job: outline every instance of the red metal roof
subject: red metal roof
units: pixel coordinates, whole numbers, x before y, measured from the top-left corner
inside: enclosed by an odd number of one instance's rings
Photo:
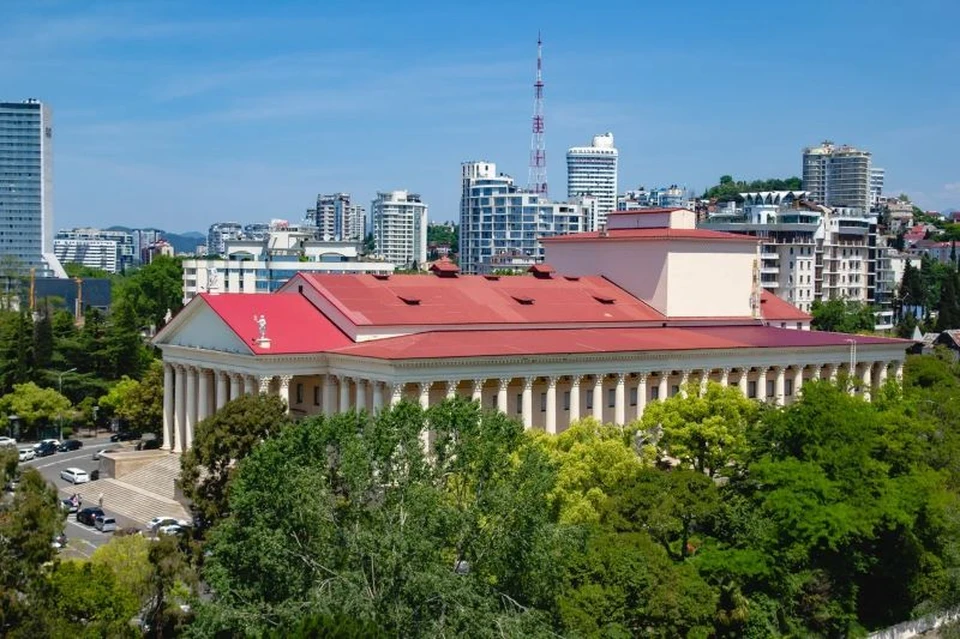
[[[765,321],[809,321],[812,317],[788,302],[767,291],[763,291],[761,295],[761,315]]]
[[[701,229],[649,228],[645,229],[630,228],[626,229],[611,229],[604,231],[587,232],[539,238],[544,243],[590,241],[625,241],[683,240],[740,242],[759,243],[759,238],[740,234]]]
[[[341,354],[390,360],[433,359],[464,357],[506,356],[700,350],[744,348],[782,348],[847,346],[851,335],[844,334],[786,329],[757,325],[744,326],[554,329],[539,330],[533,329],[455,331],[437,331],[364,342],[340,348],[333,352]],[[856,335],[858,345],[884,344],[905,345],[912,343],[905,340]]]
[[[199,296],[227,325],[239,337],[248,345],[255,354],[285,354],[321,352],[352,344],[352,340],[301,295],[290,293],[276,293],[267,295],[247,294],[226,294],[212,295],[204,293]],[[260,333],[255,318],[262,314],[267,322],[266,337],[271,340],[270,349],[263,349],[255,342]]]
[[[646,208],[618,211],[612,211],[607,213],[608,217],[612,215],[625,215],[648,214],[660,214],[669,213],[680,210],[688,210],[681,207],[661,207],[657,208]]]
[[[301,273],[299,277],[312,286],[356,326],[516,324],[552,324],[662,321],[665,316],[601,276],[536,278],[531,276],[504,276],[497,278],[470,275],[447,278],[424,275],[396,275],[379,279],[372,275],[316,274]]]

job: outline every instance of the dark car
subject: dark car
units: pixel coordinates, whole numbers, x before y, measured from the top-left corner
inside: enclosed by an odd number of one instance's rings
[[[58,449],[57,445],[52,442],[41,442],[36,449],[36,455],[39,457],[43,457],[52,455],[57,453]]]
[[[160,449],[162,442],[158,439],[150,439],[148,440],[144,440],[139,442],[136,447],[136,450],[153,450]]]
[[[129,431],[121,431],[114,434],[110,437],[110,442],[118,442],[131,441],[135,440],[140,439],[140,435],[137,433]]]
[[[79,449],[83,447],[83,442],[79,440],[73,439],[69,439],[61,443],[58,448],[58,452],[65,452],[74,451]]]
[[[77,512],[76,517],[77,522],[88,525],[93,526],[97,517],[104,515],[104,511],[98,507],[87,507]]]

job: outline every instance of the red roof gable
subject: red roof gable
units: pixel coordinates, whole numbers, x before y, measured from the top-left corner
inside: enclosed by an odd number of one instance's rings
[[[759,238],[745,235],[701,229],[649,228],[645,229],[629,228],[627,229],[611,229],[604,231],[587,232],[539,238],[542,243],[592,241],[616,241],[620,240],[639,241],[672,240],[723,241],[753,243],[759,243]]]
[[[212,295],[204,293],[199,296],[250,348],[256,354],[285,354],[321,352],[351,344],[352,340],[301,295],[290,293],[277,293],[265,295],[249,294],[226,294]],[[266,336],[271,342],[270,349],[263,349],[255,342],[259,335],[259,329],[254,317],[263,314],[267,322]]]
[[[607,216],[616,215],[656,214],[660,214],[669,213],[680,210],[688,210],[681,207],[662,207],[656,208],[643,208],[628,210],[608,212]]]
[[[335,350],[340,354],[391,360],[434,359],[461,357],[508,356],[725,349],[738,348],[764,348],[848,346],[850,335],[833,333],[786,329],[757,325],[743,326],[556,329],[541,330],[531,329],[501,330],[437,331],[359,343]],[[862,336],[855,336],[859,345],[881,344],[904,345],[913,344],[907,340]]]
[[[771,321],[809,321],[813,317],[768,291],[761,292],[761,315],[764,320]]]
[[[653,308],[600,276],[538,278],[530,276],[505,276],[497,278],[470,275],[448,278],[419,275],[394,275],[386,279],[379,279],[371,275],[323,274],[300,273],[301,277],[357,326],[498,324],[524,323],[529,324],[592,323],[661,321],[665,318]]]

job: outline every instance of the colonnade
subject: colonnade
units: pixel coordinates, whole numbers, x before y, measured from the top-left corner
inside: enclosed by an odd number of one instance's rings
[[[296,414],[323,413],[329,415],[353,409],[374,412],[408,398],[426,408],[447,397],[462,396],[521,419],[526,428],[541,428],[549,433],[561,432],[576,420],[590,416],[602,422],[622,424],[641,418],[648,403],[696,388],[702,393],[709,380],[725,386],[737,385],[745,396],[778,405],[790,403],[799,393],[806,381],[821,379],[837,380],[841,375],[851,381],[850,391],[868,398],[885,383],[891,370],[898,381],[902,379],[903,360],[841,363],[760,366],[746,365],[722,368],[665,368],[639,371],[585,372],[566,375],[526,373],[513,374],[425,377],[417,379],[387,380],[353,374],[328,374],[293,377],[289,375],[254,375],[169,363],[165,363],[164,414],[164,448],[179,452],[190,447],[196,424],[236,397],[259,392],[279,394]]]

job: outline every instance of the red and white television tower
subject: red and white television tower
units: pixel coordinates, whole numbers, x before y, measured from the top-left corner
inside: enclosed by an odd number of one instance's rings
[[[544,137],[543,92],[544,84],[542,78],[542,41],[538,31],[536,79],[534,85],[534,109],[532,121],[532,131],[528,185],[528,190],[541,194],[545,199],[548,194]]]

